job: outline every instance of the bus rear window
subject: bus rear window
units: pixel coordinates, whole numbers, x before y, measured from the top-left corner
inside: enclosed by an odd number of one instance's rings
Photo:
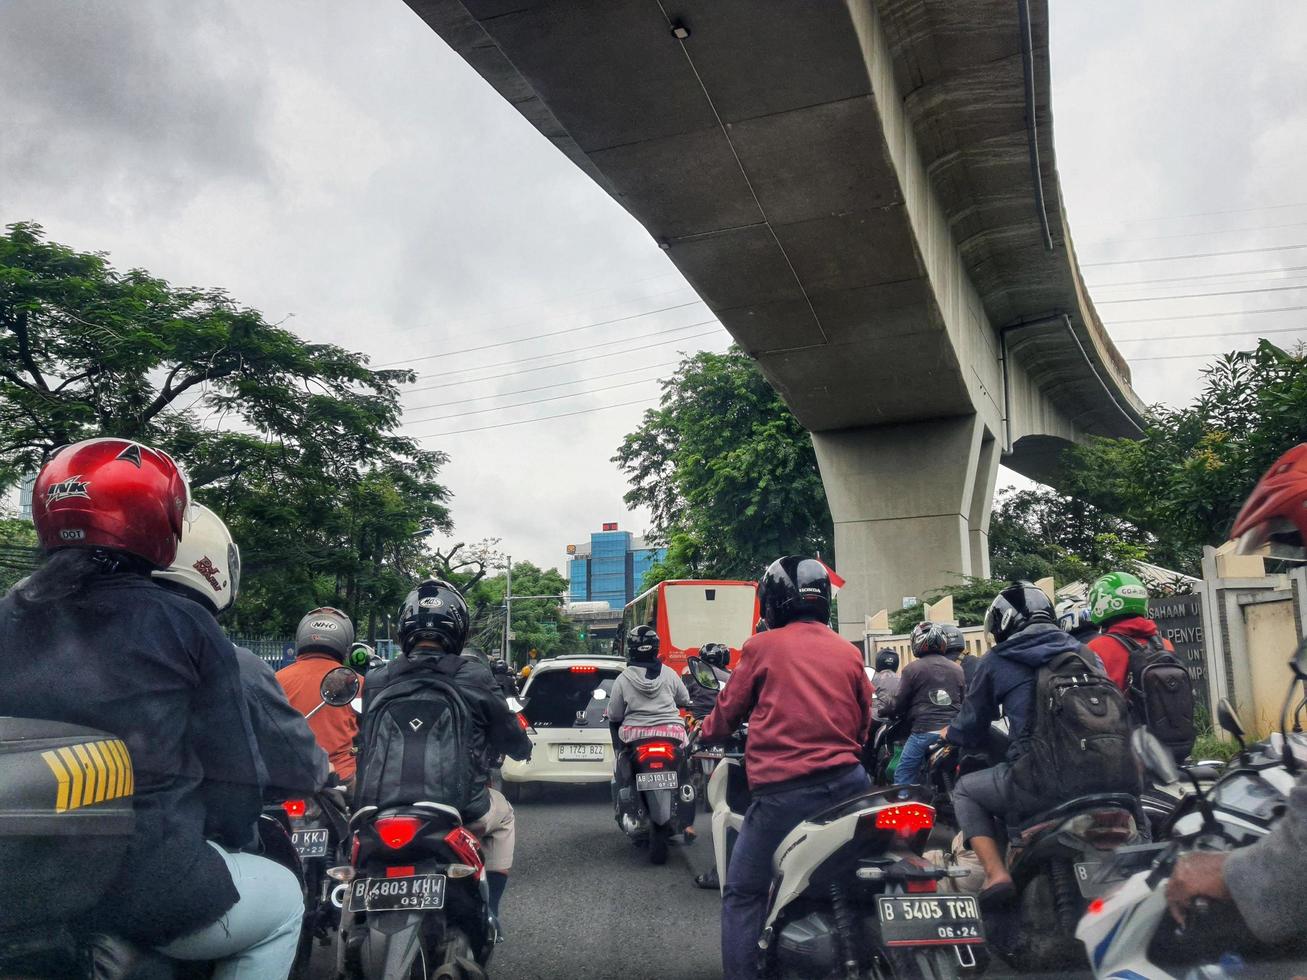
[[[611,687],[621,671],[602,668],[583,670],[561,669],[538,671],[525,693],[526,701],[523,713],[532,726],[540,728],[559,728],[563,727],[598,728],[606,726],[603,717]]]

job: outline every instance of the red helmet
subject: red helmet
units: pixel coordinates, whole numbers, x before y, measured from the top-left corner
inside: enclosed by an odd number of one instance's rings
[[[33,486],[33,518],[42,548],[47,551],[69,547],[114,549],[135,555],[160,568],[166,568],[173,562],[182,531],[184,514],[189,503],[189,487],[172,458],[163,452],[131,441],[117,438],[97,438],[62,447],[43,467]]]
[[[1245,502],[1234,522],[1231,537],[1239,541],[1239,550],[1244,553],[1253,552],[1272,539],[1301,548],[1307,545],[1307,442],[1286,451],[1260,479]]]

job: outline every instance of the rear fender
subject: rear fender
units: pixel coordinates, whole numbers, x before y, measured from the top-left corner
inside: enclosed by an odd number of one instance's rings
[[[360,953],[364,976],[378,980],[407,980],[414,960],[419,951],[424,916],[434,913],[414,912],[390,912],[368,916],[366,936]]]

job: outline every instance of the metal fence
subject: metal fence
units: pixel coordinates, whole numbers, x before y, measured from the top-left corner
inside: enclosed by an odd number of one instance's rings
[[[237,645],[249,649],[277,670],[294,660],[294,639],[286,637],[252,637],[232,634],[231,641]],[[386,639],[378,639],[375,644],[375,651],[384,659],[389,660],[393,653],[393,641]]]

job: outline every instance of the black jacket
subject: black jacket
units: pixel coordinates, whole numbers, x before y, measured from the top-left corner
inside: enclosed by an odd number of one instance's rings
[[[891,716],[907,718],[911,723],[911,730],[914,734],[941,730],[956,716],[963,699],[965,683],[962,667],[955,661],[940,654],[927,654],[914,660],[903,668],[898,689],[893,698],[892,706],[885,713]]]
[[[291,706],[271,666],[246,648],[236,647],[237,662],[264,773],[264,797],[273,802],[312,796],[326,784],[330,770],[328,757],[318,744],[303,715]]]
[[[532,744],[508,705],[490,669],[484,663],[459,656],[460,666],[451,678],[467,703],[473,719],[472,747],[475,791],[470,802],[462,811],[465,822],[470,823],[487,813],[490,802],[487,790],[491,768],[498,755],[504,754],[518,760],[525,760],[531,755]],[[437,660],[452,655],[439,653],[406,654],[369,673],[364,691],[364,718],[386,685],[401,678],[407,681],[427,670],[432,670]],[[363,787],[368,759],[365,751],[358,759],[357,786]]]
[[[121,574],[94,579],[74,599],[33,607],[20,606],[13,592],[0,601],[0,715],[56,720],[117,734],[126,743],[134,767],[136,831],[123,867],[103,908],[93,914],[94,923],[150,945],[161,944],[218,919],[239,898],[223,860],[205,840],[206,831],[232,848],[249,843],[261,806],[260,767],[234,649],[207,610],[137,575]]]
[[[693,717],[700,720],[707,717],[715,706],[722,687],[731,676],[730,671],[709,665],[720,685],[715,689],[705,687],[696,680],[692,671],[687,669],[681,676],[691,700],[689,709]]]

